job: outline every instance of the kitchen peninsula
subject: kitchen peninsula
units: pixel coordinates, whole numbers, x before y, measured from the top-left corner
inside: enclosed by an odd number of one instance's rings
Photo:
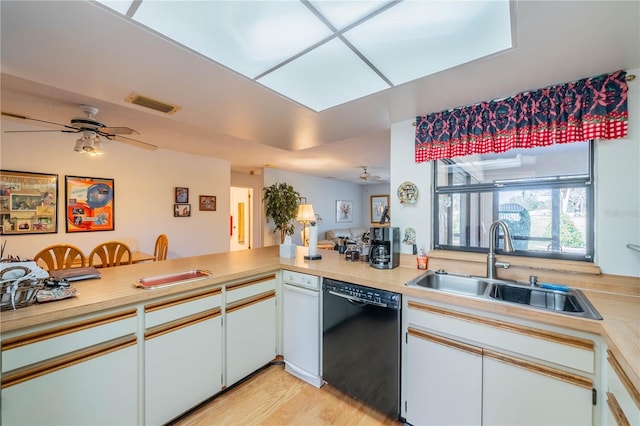
[[[3,422],[11,423],[8,412],[18,398],[24,398],[22,410],[34,403],[34,395],[12,391],[39,379],[46,386],[48,377],[122,352],[124,359],[116,358],[99,367],[122,379],[114,389],[100,389],[102,397],[121,396],[106,403],[109,412],[128,413],[129,417],[114,418],[112,423],[153,423],[152,400],[155,405],[166,395],[153,396],[150,390],[155,380],[153,350],[160,354],[167,348],[184,352],[184,364],[197,364],[201,354],[213,353],[221,359],[211,373],[227,377],[227,381],[213,387],[205,384],[201,400],[234,383],[248,373],[230,373],[230,363],[242,357],[230,353],[234,337],[241,333],[243,321],[234,322],[233,317],[246,305],[258,318],[244,318],[254,326],[260,327],[262,322],[274,322],[272,329],[267,328],[260,334],[276,341],[266,352],[267,357],[281,353],[280,334],[281,315],[275,303],[281,288],[281,270],[285,269],[345,281],[400,293],[406,297],[465,312],[471,310],[491,318],[508,317],[518,324],[535,324],[544,329],[556,327],[592,335],[603,342],[596,359],[604,359],[606,350],[614,354],[624,374],[637,393],[640,388],[640,331],[638,315],[640,300],[638,278],[609,276],[613,285],[603,288],[603,276],[590,283],[585,279],[584,286],[575,285],[575,280],[589,274],[571,273],[567,284],[581,288],[604,319],[595,321],[445,293],[406,287],[404,284],[424,272],[416,269],[414,256],[407,256],[398,268],[387,270],[373,269],[363,262],[347,262],[338,252],[326,251],[320,261],[304,261],[301,247],[294,259],[278,258],[278,246],[215,254],[103,269],[101,279],[75,282],[79,297],[2,312],[3,370],[2,386]],[[197,269],[209,270],[212,275],[204,279],[153,290],[136,289],[132,284],[136,280],[188,271]],[[60,340],[70,333],[88,339],[85,346],[100,349],[104,345],[109,346],[102,357],[86,352],[85,348]],[[155,339],[169,339],[177,333],[203,326],[203,332],[166,341],[166,347],[151,347]],[[462,270],[454,271],[447,259],[430,258],[430,268],[445,267],[453,272],[466,272],[463,261],[456,261]],[[205,348],[181,347],[192,339],[200,346],[202,335],[214,336],[216,344]],[[12,361],[10,352],[30,347],[31,360]],[[601,366],[596,366],[593,387],[605,394]],[[79,370],[68,377],[70,381],[86,379],[87,370]],[[47,339],[59,339],[61,348],[46,348]],[[221,335],[210,334],[211,329],[219,333],[222,316],[227,330]],[[181,413],[183,409],[158,420],[163,423]],[[92,395],[91,383],[78,386]],[[158,376],[171,375],[165,370],[156,370]],[[28,420],[23,410],[17,418]],[[238,354],[249,352],[246,348],[238,348]],[[535,276],[535,271],[527,268],[527,273]],[[83,327],[92,333],[83,335]],[[69,413],[60,412],[60,420]],[[240,307],[244,299],[250,302]],[[601,422],[594,417],[594,425]]]

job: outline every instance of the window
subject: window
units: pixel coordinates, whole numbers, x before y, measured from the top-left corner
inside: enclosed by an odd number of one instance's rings
[[[593,227],[592,142],[579,142],[529,149],[515,149],[504,153],[475,155],[437,160],[434,169],[434,246],[441,249],[486,252],[489,246],[488,233],[491,223],[496,220],[503,220],[508,225],[517,255],[589,261],[593,261]],[[503,247],[502,241],[495,241],[496,247]]]

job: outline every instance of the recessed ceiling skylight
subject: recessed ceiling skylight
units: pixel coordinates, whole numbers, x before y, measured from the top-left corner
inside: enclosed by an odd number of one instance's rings
[[[512,47],[510,8],[508,0],[451,1],[447,0],[419,1],[333,1],[329,0],[249,1],[104,1],[99,2],[176,42],[277,92],[291,100],[316,111],[321,111]]]

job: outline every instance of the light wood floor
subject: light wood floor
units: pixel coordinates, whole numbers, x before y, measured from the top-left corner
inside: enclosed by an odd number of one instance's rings
[[[203,407],[176,422],[175,425],[181,426],[206,425],[300,425],[401,425],[402,423],[384,416],[343,394],[329,385],[324,385],[319,389],[285,372],[283,365],[275,365],[266,368],[250,379],[221,395]]]

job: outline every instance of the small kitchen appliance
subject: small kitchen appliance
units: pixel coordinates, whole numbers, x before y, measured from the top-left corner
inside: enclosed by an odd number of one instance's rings
[[[370,266],[380,269],[390,269],[399,266],[400,250],[400,231],[398,227],[371,227],[370,232],[371,246],[369,254],[369,260]]]

